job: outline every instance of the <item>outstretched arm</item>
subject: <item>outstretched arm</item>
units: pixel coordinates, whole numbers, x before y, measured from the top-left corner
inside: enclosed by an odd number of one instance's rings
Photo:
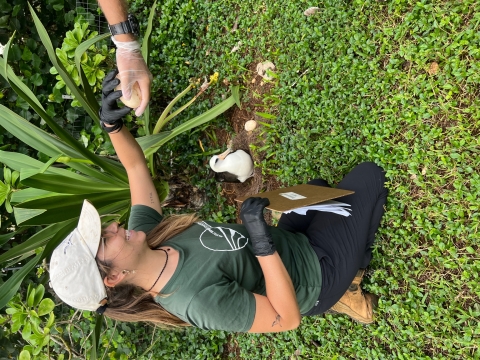
[[[132,205],[145,205],[153,208],[161,213],[160,201],[148,169],[143,152],[134,138],[126,127],[122,127],[119,131],[113,131],[109,133],[110,138],[120,160],[127,172],[131,194]],[[126,107],[122,108],[118,108],[117,101],[122,96],[122,91],[114,91],[114,88],[121,82],[115,78],[117,71],[111,71],[105,78],[103,82],[102,95],[102,106],[100,115],[106,129],[114,127],[113,123],[122,119],[131,109]]]
[[[130,99],[133,85],[136,81],[139,86],[142,99],[141,103],[135,112],[137,116],[141,116],[148,104],[150,97],[150,88],[152,77],[143,58],[140,49],[140,45],[135,35],[131,34],[119,34],[114,36],[113,39],[117,48],[116,53],[116,57],[117,65],[122,83],[122,90],[126,99]],[[126,21],[128,16],[128,9],[124,0],[97,0],[109,24],[114,25]]]
[[[301,316],[296,298],[295,290],[290,277],[276,249],[269,231],[263,216],[263,210],[269,203],[268,199],[263,198],[248,198],[242,205],[240,216],[250,236],[252,243],[254,252],[260,264],[264,275],[266,287],[266,296],[254,294],[256,301],[256,312],[253,324],[249,332],[277,332],[290,330],[298,327],[301,320]]]

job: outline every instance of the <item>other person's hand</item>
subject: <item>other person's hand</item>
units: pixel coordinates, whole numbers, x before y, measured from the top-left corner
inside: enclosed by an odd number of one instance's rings
[[[101,107],[99,112],[100,120],[104,129],[108,132],[120,130],[123,124],[122,118],[130,112],[131,108],[127,107],[119,108],[117,101],[122,95],[122,90],[113,90],[120,84],[120,80],[115,76],[118,74],[118,70],[116,69],[109,72],[104,79],[102,85],[102,98]],[[105,124],[110,125],[105,127]]]
[[[135,111],[136,116],[142,115],[148,104],[150,97],[150,87],[152,79],[152,75],[148,69],[141,52],[140,44],[136,41],[126,42],[122,42],[113,40],[117,48],[116,53],[116,60],[122,87],[123,96],[128,100],[132,97],[132,86],[137,82],[140,89],[142,100],[140,105]]]
[[[246,228],[251,238],[254,252],[256,256],[266,256],[274,254],[276,250],[276,248],[269,230],[263,215],[264,208],[270,204],[268,198],[252,197],[245,200],[241,206],[240,215],[243,224]]]

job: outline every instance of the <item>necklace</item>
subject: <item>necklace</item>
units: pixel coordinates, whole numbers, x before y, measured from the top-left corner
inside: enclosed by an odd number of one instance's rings
[[[164,271],[168,262],[168,254],[166,250],[162,249],[157,249],[164,251],[166,256],[166,260],[164,265],[159,275],[156,280],[152,286],[147,292],[151,291],[157,283]]]

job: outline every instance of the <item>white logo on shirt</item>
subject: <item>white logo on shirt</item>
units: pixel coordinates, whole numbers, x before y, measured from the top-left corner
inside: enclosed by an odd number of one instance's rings
[[[245,247],[248,242],[248,238],[247,238],[242,234],[232,229],[224,227],[212,227],[203,221],[196,224],[200,225],[206,229],[203,231],[199,238],[202,245],[206,248],[213,251],[236,251],[241,249]],[[215,236],[213,238],[210,234]]]

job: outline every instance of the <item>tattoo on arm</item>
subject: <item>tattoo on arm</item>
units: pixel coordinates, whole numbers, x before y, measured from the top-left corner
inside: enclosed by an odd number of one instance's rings
[[[150,194],[150,198],[151,204],[154,204],[154,197],[152,191]]]
[[[281,328],[282,327],[280,323],[280,319],[281,319],[280,315],[277,314],[277,315],[273,323],[272,322],[272,327],[278,324]]]

